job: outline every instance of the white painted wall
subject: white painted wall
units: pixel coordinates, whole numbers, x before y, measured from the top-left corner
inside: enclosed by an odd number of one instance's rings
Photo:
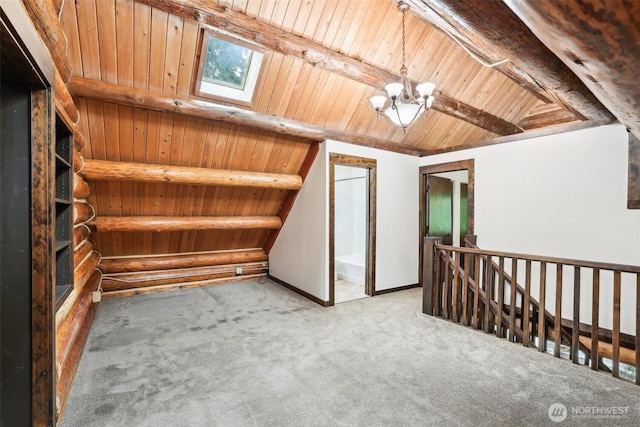
[[[367,209],[368,205],[367,194],[367,169],[342,165],[335,165],[335,172],[335,254],[336,258],[353,255],[357,259],[364,260],[366,252],[367,218]]]
[[[478,246],[485,249],[635,265],[640,265],[640,211],[626,209],[628,141],[626,131],[623,125],[610,125],[539,138],[426,157],[420,160],[420,165],[430,165],[465,159],[475,159],[475,233],[478,237]],[[630,277],[623,277],[622,320],[623,331],[632,332],[635,320],[634,313],[635,287]],[[603,284],[601,299],[601,326],[611,325],[610,287]],[[583,277],[581,318],[588,324],[590,317],[587,295],[592,290],[587,277]],[[563,305],[568,306],[573,296],[571,286],[564,286]],[[563,317],[572,315],[570,310],[563,312]],[[547,295],[556,288],[547,286]],[[532,289],[534,295],[538,292],[536,287]]]
[[[328,160],[326,143],[322,143],[318,154],[290,212],[269,255],[269,271],[271,275],[325,301],[329,300],[328,293]]]
[[[376,291],[418,283],[418,163],[420,159],[416,157],[333,141],[327,141],[321,144],[320,152],[276,241],[269,256],[270,274],[323,300],[328,300],[328,220],[328,160],[330,152],[377,159],[377,218],[376,241]]]

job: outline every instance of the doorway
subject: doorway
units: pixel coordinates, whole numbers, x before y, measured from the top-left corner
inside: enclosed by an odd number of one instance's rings
[[[465,238],[474,235],[474,159],[435,165],[420,167],[420,209],[419,254],[420,258],[419,267],[419,277],[422,282],[423,237],[441,237],[443,245],[464,246]]]
[[[329,305],[373,296],[375,292],[374,274],[375,258],[375,200],[376,160],[331,153],[329,170],[330,200],[330,232],[329,301]]]

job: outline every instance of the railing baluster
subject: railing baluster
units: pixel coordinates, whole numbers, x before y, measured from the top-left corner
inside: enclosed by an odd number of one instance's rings
[[[468,297],[469,275],[469,270],[471,267],[471,258],[469,254],[463,253],[462,257],[464,268],[462,290],[462,324],[466,326],[469,324],[468,320]]]
[[[452,289],[452,298],[451,302],[452,308],[452,320],[455,322],[459,322],[458,315],[459,291],[458,293],[459,285],[459,281],[460,255],[459,251],[455,251],[454,256],[454,269]]]
[[[539,301],[538,324],[538,349],[541,353],[546,351],[546,317],[545,319],[546,311],[545,305],[546,291],[546,274],[547,270],[546,266],[546,262],[542,261],[540,264],[540,280]]]
[[[493,278],[493,269],[492,260],[491,256],[487,256],[485,267],[485,279],[484,283],[485,289],[484,323],[484,331],[489,334],[490,330],[490,324],[489,320],[490,316],[491,296],[491,291],[493,283],[492,276]]]
[[[451,263],[450,256],[451,258],[451,252],[447,250],[446,252],[445,259],[444,269],[445,275],[445,282],[443,292],[443,305],[444,309],[443,318],[449,319],[449,315],[450,311],[449,309],[450,305],[449,300],[451,277],[450,265]]]
[[[560,357],[561,347],[561,319],[562,297],[562,286],[563,264],[556,264],[556,290],[555,311],[554,334],[554,357]]]
[[[502,321],[504,306],[504,284],[505,280],[504,275],[504,257],[499,257],[498,278],[498,296],[496,318],[496,335],[500,338],[504,337],[503,330]]]
[[[635,363],[636,373],[635,384],[640,386],[640,273],[636,273],[636,325],[635,348]]]
[[[620,271],[614,271],[614,287],[613,310],[613,331],[612,342],[613,346],[612,375],[617,378],[619,377],[619,365],[620,343],[620,311],[621,277]]]
[[[554,341],[554,357],[561,357],[563,342],[570,346],[570,357],[574,364],[579,364],[581,347],[586,349],[584,363],[596,371],[602,369],[619,379],[621,362],[634,365],[637,372],[634,382],[640,386],[640,267],[492,251],[486,251],[475,248],[459,248],[435,243],[435,258],[423,257],[423,262],[432,264],[428,269],[434,273],[422,275],[424,283],[435,282],[423,292],[423,312],[433,296],[433,314],[490,333],[495,332],[498,337],[505,337],[515,342],[521,341],[524,346],[534,346],[536,337],[538,351],[546,353],[548,341]],[[621,297],[622,273],[636,276],[636,334],[633,338],[621,332]],[[613,272],[613,322],[611,330],[603,329],[605,336],[611,335],[611,346],[600,343],[599,309],[601,270]],[[592,270],[592,281],[590,342],[582,336],[580,326],[580,317],[582,286],[581,274],[584,267]],[[565,266],[574,268],[572,318],[563,320],[563,275]],[[552,314],[546,310],[547,278],[548,264],[556,264],[555,297],[555,306]],[[539,264],[539,302],[531,292],[532,263]],[[603,352],[613,361],[611,370],[600,363],[601,355],[599,346],[604,346]],[[521,259],[525,262],[524,287],[518,283],[518,264]],[[505,270],[505,258],[511,258],[511,277]],[[634,345],[635,349],[633,354],[626,348]],[[512,285],[507,296],[507,282]],[[506,297],[510,301],[506,308]],[[549,336],[553,326],[553,335]]]
[[[581,271],[580,267],[574,266],[574,284],[573,319],[572,336],[571,357],[574,364],[579,364],[579,344],[580,322],[580,275]]]
[[[530,342],[530,324],[529,326],[530,318],[530,303],[531,281],[531,261],[526,259],[525,270],[525,290],[523,300],[522,322],[521,322],[523,334],[522,338],[524,347],[528,347]]]
[[[593,285],[592,308],[591,342],[591,368],[597,371],[599,367],[599,356],[598,352],[599,340],[599,309],[600,269],[594,268],[593,271]]]
[[[438,250],[437,252],[435,266],[435,280],[433,288],[433,315],[442,317],[442,301],[441,292],[443,280],[442,274],[442,270],[441,266],[443,261],[442,259],[444,251]]]
[[[480,267],[481,259],[479,254],[474,255],[474,292],[473,311],[472,326],[474,329],[478,329],[478,318],[479,304],[480,282]]]
[[[516,300],[517,278],[518,258],[512,258],[510,297],[509,327],[509,340],[513,342],[517,341],[517,336],[515,332],[516,306]]]

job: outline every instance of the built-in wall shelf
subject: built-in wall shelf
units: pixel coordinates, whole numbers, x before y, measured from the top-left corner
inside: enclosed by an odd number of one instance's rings
[[[55,268],[55,286],[56,310],[62,303],[73,288],[73,251],[72,242],[73,218],[72,187],[73,171],[72,164],[73,136],[63,121],[57,118],[56,123],[55,156],[55,254],[56,261]]]

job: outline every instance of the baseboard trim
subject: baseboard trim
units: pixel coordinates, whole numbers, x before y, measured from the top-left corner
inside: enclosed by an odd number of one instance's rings
[[[288,283],[269,274],[266,276],[271,280],[281,285],[290,290],[299,294],[324,307],[329,307],[329,301],[325,301],[315,296]]]
[[[412,284],[399,287],[375,291],[374,295],[379,295],[394,292],[406,290],[418,287],[420,287],[420,283],[414,283],[416,284]]]

